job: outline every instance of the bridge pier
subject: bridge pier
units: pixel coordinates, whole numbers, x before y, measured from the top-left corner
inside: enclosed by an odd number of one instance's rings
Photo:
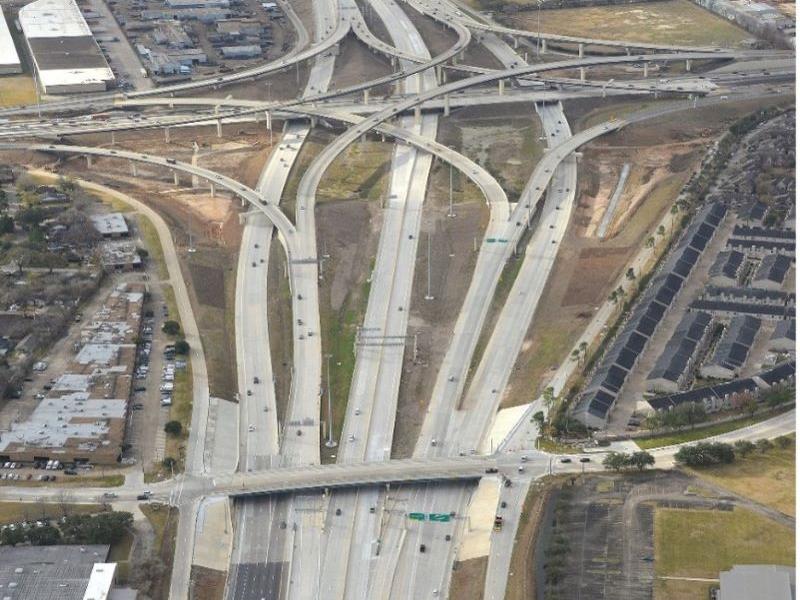
[[[547,41],[546,39],[542,39],[541,41],[541,45],[540,52],[542,53],[546,53],[547,51]]]
[[[513,47],[514,49],[518,49],[519,45],[519,38],[517,37],[513,37]]]
[[[685,68],[687,72],[691,72],[692,68],[692,60],[690,59],[686,59],[685,64]]]
[[[398,79],[396,80],[395,81],[395,94],[397,95],[401,95],[402,93],[402,79]]]
[[[501,80],[498,80],[498,95],[502,96],[504,93],[505,82],[503,79],[499,79]]]
[[[113,131],[111,131],[111,145],[114,146],[116,142],[115,141],[115,132]]]
[[[170,129],[169,127],[165,127],[164,130],[165,137],[165,141],[166,143],[170,143]]]
[[[627,56],[629,56],[631,55],[631,51],[630,47],[625,47],[625,51]]]
[[[315,116],[311,116],[310,119],[311,127],[313,128],[317,126],[317,117]]]
[[[215,197],[215,186],[213,182],[211,183],[210,184],[210,193],[211,197]]]
[[[270,145],[273,145],[273,133],[271,117],[271,112],[269,111],[265,111],[267,129],[269,130],[270,138]]]
[[[646,78],[648,77],[649,70],[648,69],[649,63],[645,61],[643,64],[643,77]]]
[[[583,58],[584,56],[585,48],[585,44],[583,43],[579,43],[578,46],[578,52],[579,58]]]
[[[580,79],[581,82],[584,82],[586,79],[586,68],[584,67],[579,67]]]
[[[363,104],[368,106],[369,102],[369,89],[364,89],[363,92]]]
[[[87,163],[87,169],[91,169],[92,167],[92,156],[90,155],[86,155]]]
[[[443,114],[445,116],[450,116],[450,98],[449,94],[445,94],[443,98],[444,105]]]
[[[135,161],[130,161],[131,171],[133,177],[138,177],[138,170],[137,165]]]
[[[417,104],[414,108],[414,121],[416,125],[420,124],[421,120],[421,107]]]
[[[175,170],[172,171],[173,175],[174,184],[177,188],[180,184],[180,181],[178,172]]]
[[[222,137],[222,123],[221,119],[217,119],[216,124],[217,137],[220,138]]]

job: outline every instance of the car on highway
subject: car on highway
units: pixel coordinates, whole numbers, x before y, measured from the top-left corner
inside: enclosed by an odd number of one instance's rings
[[[565,464],[573,462],[572,461],[572,459],[567,457],[565,457],[560,459],[560,462]]]

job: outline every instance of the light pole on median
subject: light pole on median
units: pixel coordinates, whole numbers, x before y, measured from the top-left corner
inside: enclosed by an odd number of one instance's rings
[[[541,38],[540,15],[542,0],[537,0],[537,46],[536,50],[537,60],[540,56],[542,39]]]
[[[331,354],[326,354],[327,372],[327,387],[328,421],[328,438],[325,443],[325,446],[329,448],[333,448],[337,446],[337,442],[333,438],[333,424],[332,401],[330,378],[330,361],[333,355]]]
[[[455,213],[453,211],[453,166],[451,162],[449,166],[450,167],[449,174],[449,208],[447,216],[453,218],[451,217],[455,217]]]

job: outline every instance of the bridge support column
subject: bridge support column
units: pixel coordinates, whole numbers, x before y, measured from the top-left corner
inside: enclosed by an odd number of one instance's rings
[[[137,165],[135,161],[131,161],[130,163],[132,176],[134,177],[138,177],[138,172]]]
[[[173,175],[174,184],[177,188],[180,184],[180,181],[178,172],[174,170],[172,171]]]
[[[518,49],[519,45],[519,38],[517,37],[513,37],[513,45],[514,49]]]
[[[585,44],[583,43],[579,43],[578,48],[578,52],[579,58],[583,58],[584,56],[585,48]]]
[[[91,169],[92,165],[92,156],[90,155],[86,155],[87,163],[87,169]]]
[[[395,94],[397,95],[401,95],[402,93],[402,81],[401,79],[397,79],[396,81],[395,79]]]
[[[449,116],[450,114],[450,98],[449,94],[445,94],[443,98],[444,104],[444,108],[443,112],[444,116]]]
[[[626,55],[630,56],[631,55],[631,51],[630,47],[625,47],[625,49]]]
[[[685,68],[687,72],[691,72],[692,68],[692,60],[690,59],[686,59],[685,66]]]
[[[222,137],[222,123],[220,118],[216,122],[217,137],[220,138]]]
[[[584,67],[580,67],[579,69],[580,77],[580,81],[584,82],[586,79],[586,68]]]
[[[165,127],[164,130],[165,137],[165,141],[166,143],[170,143],[170,131],[169,127]]]
[[[266,120],[266,124],[269,131],[270,137],[270,145],[273,145],[273,133],[271,117],[271,112],[269,111],[265,111]]]
[[[541,42],[541,47],[540,52],[542,53],[546,53],[547,51],[547,41],[546,39],[542,39]]]
[[[437,83],[440,85],[442,84],[442,69],[441,65],[436,65],[435,70],[435,75]]]
[[[363,103],[364,105],[368,105],[369,103],[369,89],[365,89],[364,91],[363,89]]]
[[[116,142],[115,141],[115,133],[113,130],[111,133],[111,145],[114,146]]]
[[[421,121],[421,107],[418,105],[414,107],[414,120],[415,124],[419,124]]]
[[[503,79],[499,79],[501,80],[498,80],[498,95],[503,96],[504,92],[505,83]]]
[[[397,68],[398,64],[398,60],[396,56],[392,55],[391,58],[391,65],[393,69]]]
[[[310,119],[311,127],[313,128],[317,126],[317,117],[313,116],[312,115]]]
[[[218,104],[214,106],[214,114],[217,115],[219,114],[220,109],[220,105]]]
[[[645,61],[643,64],[643,77],[646,78],[648,77],[649,69],[648,70],[649,64],[649,63]]]
[[[211,183],[210,184],[210,193],[211,197],[215,197],[215,186],[213,182]]]

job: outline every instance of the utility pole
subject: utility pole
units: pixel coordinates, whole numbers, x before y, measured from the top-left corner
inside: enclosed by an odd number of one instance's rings
[[[332,357],[332,354],[326,354],[327,370],[327,387],[328,421],[328,438],[325,443],[325,446],[329,448],[333,448],[337,446],[337,442],[333,438],[333,424],[332,401],[330,378],[330,361]]]
[[[431,235],[429,232],[428,238],[427,261],[427,293],[424,300],[432,300],[435,298],[431,293]]]

